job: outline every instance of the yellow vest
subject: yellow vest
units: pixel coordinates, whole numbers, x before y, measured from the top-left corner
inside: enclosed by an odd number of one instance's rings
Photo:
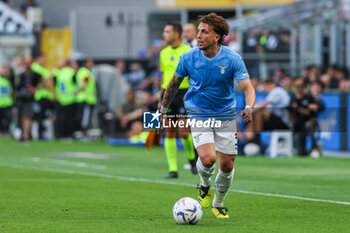
[[[76,76],[78,88],[79,88],[83,85],[85,77],[88,77],[89,79],[86,86],[85,86],[84,90],[80,91],[77,96],[77,102],[80,103],[85,102],[91,105],[95,105],[97,101],[96,85],[94,77],[89,69],[85,67],[81,67],[78,71]]]
[[[76,99],[74,93],[77,89],[76,85],[73,81],[73,78],[75,74],[75,70],[69,67],[63,67],[60,71],[56,77],[56,85],[55,89],[56,93],[56,98],[60,105],[64,106],[74,104]]]
[[[161,88],[166,89],[168,85],[175,73],[176,68],[178,64],[178,62],[182,54],[187,51],[191,50],[191,47],[188,46],[184,44],[182,44],[176,48],[172,48],[171,46],[168,46],[161,51],[160,56],[160,66],[161,70],[163,73],[163,82]],[[189,84],[188,77],[185,77],[180,86],[179,89],[187,89],[189,88]]]
[[[5,108],[10,107],[13,105],[12,90],[11,84],[9,80],[5,78],[0,76],[0,108]]]
[[[53,100],[54,96],[52,92],[49,90],[43,87],[42,83],[40,81],[37,87],[38,87],[38,89],[34,94],[34,98],[37,102],[38,101],[42,99],[46,99]],[[49,79],[50,77],[50,72],[46,69],[37,63],[35,62],[33,62],[31,66],[31,70],[36,73],[40,75],[43,79]]]

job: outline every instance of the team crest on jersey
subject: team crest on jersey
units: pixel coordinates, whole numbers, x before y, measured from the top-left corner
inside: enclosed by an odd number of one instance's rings
[[[225,73],[225,69],[229,67],[227,66],[217,66],[222,70],[220,71],[222,75],[223,74]]]

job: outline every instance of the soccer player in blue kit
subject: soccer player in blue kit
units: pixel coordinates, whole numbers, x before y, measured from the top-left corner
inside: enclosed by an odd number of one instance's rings
[[[236,103],[234,87],[234,78],[245,94],[245,101],[246,105],[245,109],[241,111],[240,115],[244,117],[243,122],[248,123],[252,122],[252,114],[255,103],[255,91],[252,85],[246,68],[241,56],[227,47],[222,45],[224,38],[229,33],[229,28],[227,23],[224,18],[214,13],[209,14],[201,17],[197,35],[198,47],[184,53],[181,56],[174,75],[166,90],[160,111],[164,117],[184,77],[189,76],[189,80],[190,86],[185,97],[185,109],[192,119],[203,122],[209,119],[214,119],[221,122],[220,127],[203,127],[205,124],[196,124],[190,125],[193,138],[193,142],[199,156],[197,163],[197,167],[201,183],[198,188],[199,190],[198,197],[202,207],[206,208],[212,206],[212,213],[218,218],[227,218],[229,217],[227,208],[222,205],[232,183],[234,175],[234,163],[237,153],[237,125],[235,120],[236,114]],[[219,170],[215,180],[215,192],[213,200],[211,200],[211,177],[215,171],[215,163],[218,156]]]

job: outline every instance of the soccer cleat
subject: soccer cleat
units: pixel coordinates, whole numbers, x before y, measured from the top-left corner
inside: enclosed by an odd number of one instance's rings
[[[176,172],[169,172],[169,174],[163,178],[168,179],[178,178],[178,173]]]
[[[228,211],[228,209],[224,207],[212,207],[212,212],[216,218],[229,218]]]
[[[210,207],[211,201],[211,187],[209,186],[207,187],[200,185],[197,186],[198,192],[198,199],[200,203],[203,208],[207,208]]]

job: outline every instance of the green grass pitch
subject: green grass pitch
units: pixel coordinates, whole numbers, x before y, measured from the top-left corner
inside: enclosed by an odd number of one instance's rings
[[[113,147],[104,142],[83,143],[77,142],[35,142],[28,145],[22,145],[8,139],[0,139],[0,232],[31,232],[35,233],[66,232],[210,232],[350,232],[350,196],[350,159],[324,158],[316,160],[310,158],[272,159],[261,157],[250,158],[238,157],[236,161],[236,173],[231,192],[227,196],[225,203],[230,212],[230,219],[215,219],[209,209],[204,209],[202,219],[196,226],[183,226],[175,224],[172,215],[172,208],[175,202],[183,196],[196,197],[195,186],[200,179],[182,168],[186,157],[182,150],[178,155],[179,172],[180,178],[169,182],[162,178],[167,172],[166,158],[162,149],[154,148],[150,154],[145,148],[129,147]],[[267,193],[343,202],[343,204],[272,196],[266,196]],[[94,154],[82,154],[77,152],[89,152]],[[249,192],[244,194],[241,190]]]

